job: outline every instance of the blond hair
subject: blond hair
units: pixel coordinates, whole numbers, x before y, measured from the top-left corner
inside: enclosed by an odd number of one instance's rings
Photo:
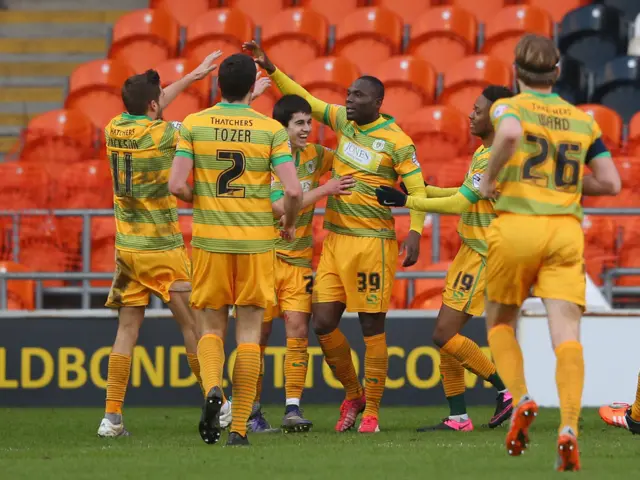
[[[515,50],[515,61],[517,78],[530,87],[549,87],[554,85],[557,80],[559,70],[557,68],[560,58],[560,54],[554,43],[551,39],[539,35],[531,34],[526,34],[519,41]]]

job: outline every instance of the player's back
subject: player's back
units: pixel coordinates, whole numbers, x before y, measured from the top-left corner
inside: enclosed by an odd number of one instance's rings
[[[178,137],[178,131],[173,124],[160,120],[153,120],[145,116],[135,116],[124,113],[111,120],[105,129],[106,148],[112,174],[114,194],[114,212],[116,220],[116,248],[123,250],[144,250],[157,251],[174,249],[184,245],[178,222],[177,199],[169,192],[168,183],[169,175]]]
[[[554,94],[525,92],[508,99],[504,99],[494,103],[491,114],[494,124],[509,116],[518,117],[523,129],[522,141],[514,155],[509,159],[502,172],[500,186],[501,193],[495,205],[495,211],[529,215],[572,215],[579,219],[583,218],[580,204],[585,161],[590,147],[601,134],[599,127],[592,117]]]
[[[273,250],[276,236],[270,198],[271,186],[271,164],[280,157],[290,157],[290,148],[287,133],[278,122],[251,109],[248,105],[219,103],[213,107],[188,116],[183,123],[180,141],[190,143],[190,148],[193,153],[194,169],[193,246],[210,252],[231,253],[260,253]]]

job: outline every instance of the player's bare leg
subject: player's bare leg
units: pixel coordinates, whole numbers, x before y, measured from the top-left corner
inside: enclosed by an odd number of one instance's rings
[[[224,340],[226,332],[228,319],[228,306],[217,309],[194,310],[198,330],[201,334],[197,349],[203,384],[206,394],[199,424],[199,432],[204,442],[208,444],[214,444],[218,442],[221,434],[220,415],[223,402],[222,383],[222,378],[224,363]]]
[[[303,312],[283,311],[287,342],[287,349],[285,357],[285,392],[286,400],[285,413],[282,422],[282,428],[285,433],[306,432],[312,428],[313,424],[310,420],[304,418],[300,403],[307,375],[309,358],[308,349],[308,341],[310,314]]]
[[[324,354],[325,360],[338,380],[343,384],[347,396],[340,407],[340,417],[335,427],[336,431],[343,432],[352,428],[355,424],[358,415],[365,410],[365,398],[363,389],[358,379],[351,356],[351,348],[347,339],[338,328],[342,315],[346,307],[344,303],[338,302],[312,303],[312,324]]]
[[[443,386],[450,409],[449,416],[437,425],[420,428],[419,432],[437,430],[473,431],[473,424],[467,413],[465,398],[464,368],[493,384],[498,392],[495,412],[489,423],[489,428],[496,428],[510,417],[512,409],[512,398],[496,371],[495,365],[484,355],[477,344],[472,340],[459,334],[464,326],[473,316],[443,304],[438,314],[432,340],[440,348],[441,358],[440,368]]]
[[[551,299],[543,299],[547,312],[552,343],[557,358],[556,371],[556,381],[560,403],[561,421],[557,446],[558,454],[556,469],[560,471],[575,471],[580,470],[580,461],[577,437],[578,433],[578,426],[584,382],[584,366],[583,351],[580,342],[580,324],[583,310],[577,305],[563,300]]]
[[[366,405],[358,431],[360,433],[379,433],[379,414],[380,404],[384,391],[388,370],[388,354],[385,330],[386,313],[368,313],[360,312],[359,317],[366,348],[364,374]]]
[[[129,379],[133,350],[137,342],[139,331],[144,320],[145,307],[123,307],[119,308],[118,327],[115,341],[109,359],[105,414],[98,429],[98,437],[111,437],[126,436],[130,434],[124,427],[122,412],[122,408]]]
[[[264,309],[253,306],[237,306],[236,332],[237,354],[233,374],[233,396],[234,412],[230,434],[226,446],[244,446],[249,444],[246,434],[247,426],[256,392],[256,386],[260,370],[260,349],[259,345],[261,337],[262,325],[264,317]]]
[[[261,326],[260,345],[261,356],[260,361],[260,370],[256,386],[256,393],[252,409],[248,423],[248,430],[253,433],[271,433],[280,432],[280,429],[274,429],[267,420],[261,407],[261,396],[263,384],[264,370],[264,355],[272,331],[273,321],[263,321]]]
[[[499,304],[488,300],[486,306],[488,338],[490,348],[499,374],[512,395],[515,407],[511,417],[511,424],[505,442],[508,453],[513,456],[521,455],[529,443],[528,429],[537,415],[538,407],[528,394],[524,373],[523,355],[516,338],[515,331],[520,310],[519,306]]]

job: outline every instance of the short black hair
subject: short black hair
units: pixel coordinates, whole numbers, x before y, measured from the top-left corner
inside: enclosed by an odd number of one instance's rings
[[[312,114],[312,109],[308,101],[299,95],[285,95],[279,99],[274,106],[272,117],[276,120],[286,128],[287,128],[291,119],[295,113]]]
[[[125,82],[121,91],[122,100],[128,113],[132,115],[141,116],[146,115],[151,101],[158,102],[161,92],[160,77],[157,71],[153,70],[147,70],[146,72],[129,77]]]
[[[483,90],[482,95],[488,100],[492,103],[500,99],[505,98],[509,98],[515,95],[509,88],[504,86],[494,85],[489,85]]]
[[[254,61],[249,55],[238,53],[230,56],[225,59],[220,66],[218,77],[218,82],[221,92],[221,96],[226,100],[232,102],[240,101],[248,95],[256,80],[257,68]]]
[[[376,77],[368,75],[358,78],[367,82],[374,87],[375,92],[378,99],[383,100],[385,93],[385,89],[384,85],[381,80]]]

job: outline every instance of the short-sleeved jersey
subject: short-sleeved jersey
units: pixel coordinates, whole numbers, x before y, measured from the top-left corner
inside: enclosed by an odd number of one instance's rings
[[[176,155],[191,158],[194,162],[194,188],[192,246],[211,252],[245,254],[266,252],[274,249],[276,237],[270,200],[271,186],[271,167],[292,160],[290,142],[286,131],[278,122],[251,109],[248,105],[219,103],[213,107],[186,117],[180,129],[180,138]]]
[[[495,205],[495,210],[530,215],[572,215],[582,219],[581,197],[584,166],[590,160],[602,155],[609,155],[602,145],[600,128],[592,117],[562,99],[558,95],[527,92],[509,98],[496,101],[492,106],[490,115],[495,129],[504,118],[514,117],[522,124],[523,138],[515,153],[508,161],[503,170],[500,184],[501,194]]]
[[[458,232],[464,244],[478,253],[483,256],[487,255],[486,231],[492,221],[496,216],[492,201],[481,197],[479,190],[478,190],[480,182],[487,168],[491,149],[481,145],[475,152],[472,159],[470,167],[466,175],[465,180],[460,190],[463,195],[472,203],[471,207],[461,215],[458,226]]]
[[[333,176],[338,178],[351,174],[357,182],[350,196],[329,197],[325,217],[324,228],[333,232],[346,235],[371,237],[387,239],[395,239],[394,220],[390,209],[379,204],[376,199],[375,188],[382,186],[394,186],[399,175],[405,177],[421,173],[413,142],[395,122],[394,118],[383,115],[374,123],[362,126],[347,120],[346,107],[328,104],[324,113],[323,122],[334,130],[338,137],[338,146],[335,152]]]
[[[116,247],[121,250],[136,251],[158,251],[175,249],[183,245],[183,240],[178,221],[177,200],[169,191],[168,180],[178,138],[178,131],[173,124],[160,120],[152,120],[145,116],[135,116],[124,113],[111,120],[105,129],[107,156],[111,166],[114,194],[114,210],[116,222]]]
[[[289,264],[311,268],[311,262],[313,254],[313,229],[312,222],[315,207],[315,203],[301,210],[296,221],[296,239],[292,242],[288,242],[281,239],[276,240],[276,255]],[[298,179],[301,183],[303,192],[307,192],[318,187],[321,177],[332,169],[334,152],[320,145],[310,144],[301,152],[296,152],[295,159]],[[283,188],[274,172],[271,187],[271,201],[275,202],[284,196]]]

